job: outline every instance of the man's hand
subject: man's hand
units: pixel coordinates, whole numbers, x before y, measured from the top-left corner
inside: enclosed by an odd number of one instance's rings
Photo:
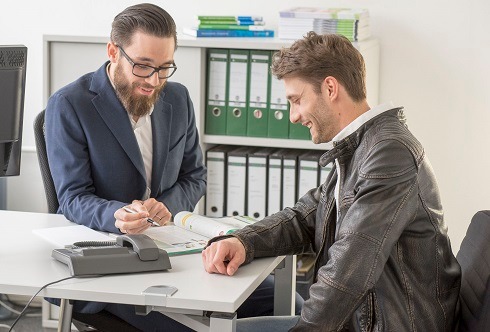
[[[138,202],[139,203],[133,203],[117,210],[114,214],[116,220],[115,225],[122,233],[131,234],[136,234],[141,233],[152,225],[147,221],[149,213],[144,205]]]
[[[214,242],[202,252],[202,259],[205,270],[209,273],[216,273],[228,275],[233,275],[241,264],[242,265],[245,260],[246,254],[243,244],[236,238],[233,237]]]
[[[172,215],[168,209],[163,203],[158,201],[153,198],[150,198],[144,201],[133,201],[133,203],[139,202],[141,204],[146,208],[149,214],[149,217],[155,221],[162,226],[170,222]]]

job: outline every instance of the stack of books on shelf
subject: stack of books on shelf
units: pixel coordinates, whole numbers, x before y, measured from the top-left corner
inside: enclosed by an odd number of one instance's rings
[[[308,31],[313,31],[319,34],[323,34],[334,33],[343,35],[351,41],[360,41],[370,37],[369,13],[367,9],[330,8],[324,9],[320,8],[300,7],[297,7],[286,10],[280,11],[278,35],[279,39],[301,39]]]
[[[182,29],[184,34],[196,37],[274,37],[274,31],[265,27],[265,23],[262,17],[258,16],[198,16],[195,27]]]

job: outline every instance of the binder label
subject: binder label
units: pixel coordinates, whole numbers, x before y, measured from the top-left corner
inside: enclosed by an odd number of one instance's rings
[[[271,87],[270,104],[270,108],[272,109],[287,110],[287,104],[288,102],[286,98],[286,95],[284,83],[272,76],[271,79]]]
[[[210,65],[209,74],[208,100],[210,105],[223,106],[225,105],[226,97],[226,77],[227,69],[226,54],[211,54],[209,65]]]
[[[252,54],[251,72],[250,91],[250,105],[254,107],[267,108],[268,79],[269,75],[268,70],[269,72],[268,56]]]

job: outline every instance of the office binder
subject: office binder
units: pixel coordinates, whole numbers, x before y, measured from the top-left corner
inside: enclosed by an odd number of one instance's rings
[[[318,151],[308,151],[298,156],[298,198],[301,197],[312,188],[316,188],[319,186],[320,172],[319,157],[320,159],[321,153]]]
[[[282,209],[289,207],[293,207],[297,201],[297,159],[299,154],[304,151],[298,150],[288,149],[284,149],[283,155],[282,168],[282,184],[283,182],[282,191]]]
[[[228,65],[228,50],[222,49],[209,49],[207,59],[208,68],[207,75],[208,80],[207,85],[208,92],[207,95],[205,122],[205,130],[206,134],[217,135],[226,135],[226,113],[227,91]]]
[[[235,50],[231,49],[229,53],[228,94],[226,130],[227,135],[242,136],[246,136],[247,130],[247,94],[248,84],[249,50]]]
[[[252,148],[248,147],[239,147],[228,152],[227,161],[227,182],[226,186],[227,190],[227,198],[226,202],[227,212],[228,216],[246,215],[247,171],[247,155],[252,152]]]
[[[247,205],[247,215],[257,219],[263,219],[267,214],[267,181],[268,161],[269,155],[276,149],[267,147],[256,150],[248,155],[248,176]]]
[[[267,137],[268,126],[269,108],[268,98],[269,96],[269,81],[270,77],[269,73],[270,61],[271,56],[270,51],[264,51],[252,50],[250,53],[249,78],[248,111],[247,132],[247,136],[260,137]]]
[[[205,207],[206,215],[212,217],[221,217],[226,215],[226,187],[227,155],[229,151],[236,148],[235,146],[223,145],[218,145],[206,151],[207,182],[205,201]]]
[[[289,118],[288,101],[287,101],[284,83],[276,78],[272,75],[270,75],[270,85],[269,108],[268,127],[267,136],[273,138],[282,138],[286,139],[289,138]]]
[[[282,208],[282,156],[284,149],[275,150],[275,151],[269,155],[268,166],[268,172],[267,176],[268,178],[267,203],[267,214],[270,215],[280,211]]]
[[[292,139],[310,140],[311,138],[310,132],[308,127],[304,126],[300,123],[291,123],[290,121],[289,126],[289,138]]]

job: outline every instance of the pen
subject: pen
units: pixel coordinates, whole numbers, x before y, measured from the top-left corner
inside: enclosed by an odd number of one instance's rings
[[[160,226],[159,224],[152,219],[151,218],[147,218],[147,221],[153,225],[154,226]],[[133,213],[137,213],[137,211],[133,210],[126,206],[123,207],[123,208],[126,212]]]

